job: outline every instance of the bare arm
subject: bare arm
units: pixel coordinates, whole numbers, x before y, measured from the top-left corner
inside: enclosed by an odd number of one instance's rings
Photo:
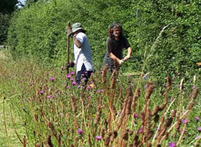
[[[75,45],[79,48],[81,48],[81,43],[76,37],[76,33],[73,37],[73,41]]]
[[[132,51],[132,48],[130,47],[129,46],[127,54],[124,58],[123,61],[125,61],[129,59],[131,55]]]
[[[120,64],[118,65],[122,65],[123,61],[116,57],[113,53],[109,53],[109,57],[115,61],[116,61]]]

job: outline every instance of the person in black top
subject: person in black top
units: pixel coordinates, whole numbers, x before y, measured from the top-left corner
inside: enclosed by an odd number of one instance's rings
[[[132,50],[129,43],[127,39],[122,33],[122,26],[118,23],[113,23],[110,27],[108,33],[107,44],[106,48],[106,52],[103,63],[104,66],[108,66],[111,72],[115,68],[119,69],[120,67],[124,62],[130,58]],[[127,54],[123,59],[123,49],[127,49]]]

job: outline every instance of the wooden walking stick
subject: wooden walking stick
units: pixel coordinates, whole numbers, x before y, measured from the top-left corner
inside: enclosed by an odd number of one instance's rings
[[[67,66],[69,63],[69,55],[70,41],[70,35],[69,34],[71,33],[71,29],[70,22],[68,22],[66,27],[67,39]],[[65,68],[67,69],[67,75],[69,72],[69,68]]]

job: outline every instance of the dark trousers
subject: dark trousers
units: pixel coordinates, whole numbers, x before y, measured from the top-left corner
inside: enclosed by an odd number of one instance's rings
[[[77,72],[76,79],[76,83],[79,84],[80,84],[82,79],[84,80],[84,84],[86,85],[88,81],[89,77],[90,78],[92,72],[93,74],[93,71],[87,71],[85,66],[83,63],[81,70]]]

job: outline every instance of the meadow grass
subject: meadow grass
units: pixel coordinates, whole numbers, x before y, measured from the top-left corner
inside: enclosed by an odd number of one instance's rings
[[[164,84],[155,85],[152,81],[150,76],[137,78],[132,76],[123,76],[117,72],[109,73],[104,69],[93,74],[86,86],[75,84],[75,74],[73,70],[68,74],[60,69],[45,66],[33,60],[22,59],[17,61],[9,60],[1,60],[0,65],[1,70],[0,73],[0,93],[2,98],[1,105],[1,115],[6,118],[4,124],[4,118],[1,122],[2,126],[1,137],[5,146],[27,146],[31,147],[35,146],[40,147],[44,146],[49,147],[57,146],[68,147],[100,147],[107,146],[111,147],[158,146],[198,146],[200,143],[200,133],[199,128],[201,125],[199,118],[201,115],[201,107],[199,91],[199,79],[191,77],[186,78],[180,74],[176,77],[164,77]],[[13,119],[9,116],[13,113]],[[16,127],[16,133],[12,130]],[[14,120],[16,125],[12,125]],[[5,107],[3,110],[3,103]]]

